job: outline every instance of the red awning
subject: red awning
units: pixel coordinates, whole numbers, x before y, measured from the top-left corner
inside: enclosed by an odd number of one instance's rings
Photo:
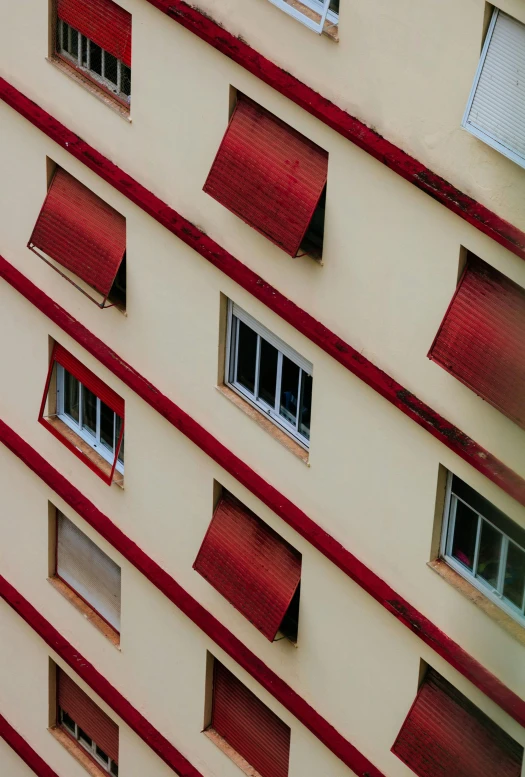
[[[420,777],[520,777],[523,754],[523,748],[434,670],[429,668],[422,686],[394,744],[392,751]]]
[[[429,353],[429,357],[487,401],[521,426],[525,426],[525,290],[496,270],[478,259],[471,259],[469,263]]]
[[[236,106],[203,190],[292,256],[296,256],[327,181],[328,153],[267,111],[240,94]]]
[[[42,251],[61,265],[72,272],[107,299],[126,249],[126,219],[63,169],[57,168],[50,187],[29,242],[30,246]]]
[[[300,582],[301,566],[301,556],[269,527],[231,496],[224,496],[219,502],[193,567],[270,640],[274,639]]]
[[[58,0],[57,15],[61,19],[87,37],[114,56],[123,61],[126,66],[131,67],[131,31],[132,19],[131,14],[111,0]]]

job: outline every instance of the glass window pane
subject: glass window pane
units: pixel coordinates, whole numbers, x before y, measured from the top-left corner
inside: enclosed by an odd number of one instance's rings
[[[96,436],[97,405],[97,396],[84,386],[82,391],[83,399],[83,428],[87,428],[92,434]]]
[[[280,415],[295,426],[296,421],[299,383],[299,374],[300,368],[284,355],[283,357],[282,368],[280,406]]]
[[[308,439],[310,438],[310,421],[311,411],[312,389],[312,377],[303,372],[302,371],[301,390],[300,412],[299,423],[299,431],[301,435]]]
[[[523,605],[523,596],[525,580],[525,552],[509,541],[507,556],[507,560],[505,572],[504,585],[503,593],[506,598],[521,610]]]
[[[118,777],[118,766],[113,760],[111,763],[111,768],[110,770],[112,775],[113,775],[116,777]]]
[[[70,53],[76,60],[78,57],[79,33],[71,27],[70,49],[69,50]]]
[[[478,514],[461,502],[453,497],[452,498],[456,503],[456,514],[454,535],[452,547],[452,556],[462,563],[472,571],[473,567],[476,542],[478,519]]]
[[[104,57],[104,74],[105,78],[112,82],[116,85],[118,78],[118,59],[106,51],[105,50]]]
[[[81,65],[87,68],[88,64],[88,46],[89,42],[87,38],[82,35],[81,38]]]
[[[64,412],[69,416],[77,423],[79,423],[79,381],[67,372],[64,369]]]
[[[118,416],[116,416],[116,434],[115,439],[117,445],[119,440],[122,424],[122,419]],[[122,464],[124,464],[124,436],[123,434],[121,445],[119,451],[118,457],[118,461]]]
[[[101,442],[112,452],[114,448],[114,439],[115,413],[105,403],[101,401],[100,414],[100,434]]]
[[[329,9],[335,13],[339,13],[339,4],[340,0],[330,0]]]
[[[257,350],[257,334],[249,327],[242,322],[238,320],[238,357],[236,381],[246,388],[250,393],[254,394],[255,390],[256,348]]]
[[[78,736],[80,741],[85,745],[89,747],[93,746],[92,745],[92,740],[79,726],[78,731]]]
[[[74,734],[75,734],[75,723],[73,719],[65,712],[61,710],[61,719],[64,726]]]
[[[90,70],[102,76],[102,49],[90,40]]]
[[[275,407],[275,401],[277,374],[277,369],[278,353],[277,349],[261,337],[259,377],[259,397],[265,402],[273,408]]]
[[[497,588],[499,567],[500,563],[502,538],[502,534],[486,522],[482,521],[481,535],[477,574],[481,578],[494,588]]]
[[[96,755],[109,766],[109,757],[97,744],[96,747]]]
[[[131,72],[130,68],[126,66],[121,63],[121,92],[126,95],[129,96],[131,92]]]

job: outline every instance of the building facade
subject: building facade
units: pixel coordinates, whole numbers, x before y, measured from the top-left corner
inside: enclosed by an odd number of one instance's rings
[[[525,737],[525,157],[525,7],[522,0],[468,0],[201,0],[196,8],[179,0],[3,0],[0,4],[0,307],[2,383],[0,394],[0,776],[12,777],[142,776],[249,777],[441,777],[523,777]]]

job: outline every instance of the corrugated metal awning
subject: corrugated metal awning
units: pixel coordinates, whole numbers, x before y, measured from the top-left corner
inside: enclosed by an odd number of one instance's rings
[[[50,187],[29,242],[29,246],[42,251],[65,268],[73,273],[107,299],[126,250],[126,222],[124,217],[63,169],[57,168]]]
[[[131,67],[131,31],[132,19],[131,14],[111,0],[58,0],[57,11],[58,17],[114,56],[121,60],[126,66]]]
[[[429,357],[494,406],[521,426],[525,426],[525,290],[498,271],[476,258],[471,258],[443,321],[429,353]]]
[[[222,496],[218,504],[193,567],[270,640],[274,639],[300,582],[301,568],[301,556],[269,527],[231,496]]]
[[[429,669],[412,707],[391,750],[420,777],[520,777],[523,757],[523,748],[433,669]]]
[[[203,190],[293,257],[297,254],[327,181],[328,153],[273,115],[244,96],[240,96]]]

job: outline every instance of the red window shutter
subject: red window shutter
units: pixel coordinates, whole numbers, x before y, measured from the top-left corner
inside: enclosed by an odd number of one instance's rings
[[[131,67],[131,31],[132,17],[125,9],[110,0],[58,0],[58,17],[87,37],[114,56],[123,61],[126,66]]]
[[[231,496],[224,496],[219,502],[193,567],[270,640],[274,639],[299,584],[301,572],[301,556],[269,527]]]
[[[61,669],[57,667],[57,696],[58,706],[71,717],[84,732],[118,765],[119,747],[119,730],[117,725],[96,705],[94,701],[77,686]]]
[[[471,259],[469,263],[429,353],[429,357],[487,401],[525,429],[525,290],[479,259]]]
[[[287,777],[288,773],[290,742],[290,728],[282,721],[232,674],[221,664],[215,660],[211,727],[256,770],[264,777]]]
[[[523,748],[436,672],[430,668],[395,742],[392,751],[420,777],[520,777],[523,754]]]
[[[39,249],[80,278],[107,299],[126,250],[126,219],[63,169],[57,168],[29,242],[30,246]]]
[[[239,95],[236,107],[204,187],[204,191],[292,256],[296,256],[327,181],[328,153],[273,115],[244,96]]]
[[[55,343],[52,361],[61,365],[91,391],[109,407],[122,418],[124,418],[124,400],[119,396],[108,386],[99,379],[92,371],[87,368],[77,359],[60,345]]]

